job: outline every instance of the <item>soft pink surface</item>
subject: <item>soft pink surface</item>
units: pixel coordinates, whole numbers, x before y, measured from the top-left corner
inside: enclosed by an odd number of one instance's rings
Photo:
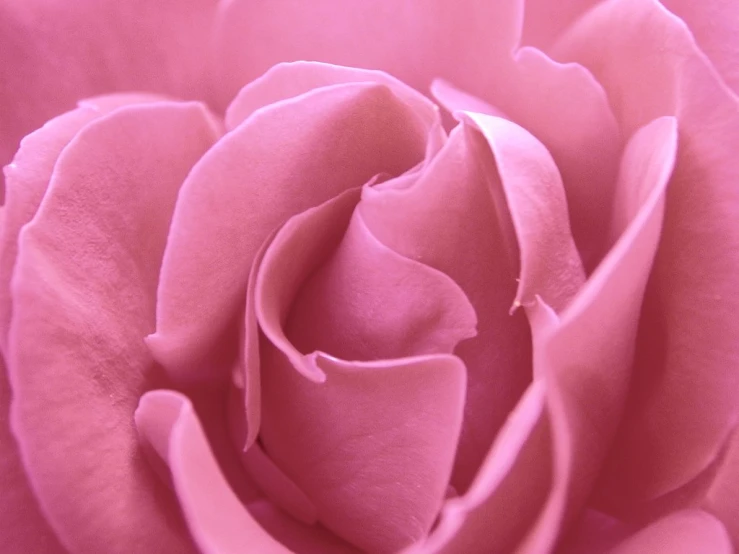
[[[189,540],[179,527],[171,498],[154,478],[140,454],[130,418],[142,392],[158,378],[142,339],[152,329],[158,269],[178,188],[192,165],[218,137],[210,116],[200,104],[162,103],[124,107],[86,126],[63,151],[55,167],[48,190],[34,219],[21,231],[16,267],[12,283],[13,311],[9,343],[8,372],[13,392],[11,422],[27,474],[47,519],[62,543],[74,552],[129,552],[145,549],[155,535],[164,550],[190,551]]]

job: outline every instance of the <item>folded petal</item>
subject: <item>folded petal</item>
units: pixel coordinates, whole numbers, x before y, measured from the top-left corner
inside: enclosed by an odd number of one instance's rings
[[[257,523],[229,486],[218,465],[209,446],[204,432],[190,401],[181,393],[165,390],[155,390],[144,394],[136,411],[136,425],[141,438],[149,443],[168,464],[179,502],[188,524],[190,532],[203,554],[239,554],[252,551],[268,554],[289,554],[290,550],[284,546]]]
[[[141,0],[123,2],[87,0],[64,6],[52,0],[8,0],[0,8],[0,103],[3,107],[0,117],[0,167],[10,161],[23,137],[53,117],[73,108],[79,99],[104,93],[120,91],[143,91],[163,93],[190,99],[207,99],[210,83],[206,73],[210,26],[215,8],[215,0],[164,1],[153,3]]]
[[[0,361],[0,427],[0,488],[3,498],[3,507],[0,511],[0,551],[9,554],[35,553],[62,554],[66,552],[60,544],[45,519],[27,479],[23,464],[14,438],[11,432],[8,414],[10,406],[11,394],[5,373],[5,363]]]
[[[505,0],[493,2],[465,0],[451,4],[443,0],[411,0],[400,2],[386,0],[370,5],[350,5],[334,0],[319,0],[308,3],[295,0],[278,4],[251,2],[247,0],[230,0],[220,4],[215,30],[217,79],[223,85],[222,94],[229,100],[240,88],[280,61],[313,60],[369,69],[381,69],[425,93],[433,78],[442,77],[476,94],[482,93],[496,77],[494,68],[507,58],[518,43],[523,13],[523,0]]]
[[[372,83],[359,83],[324,87],[260,110],[221,140],[196,166],[184,184],[177,205],[163,263],[157,303],[157,330],[147,341],[156,358],[176,380],[213,379],[212,366],[202,371],[202,360],[218,346],[218,337],[243,305],[249,272],[256,253],[269,234],[291,216],[331,198],[345,190],[363,185],[378,173],[401,174],[424,159],[430,130],[409,106],[386,86]]]
[[[709,514],[698,510],[687,510],[671,514],[641,530],[618,545],[611,552],[615,554],[694,554],[708,552],[719,554],[733,554],[734,551],[727,533],[721,522]]]
[[[423,538],[432,526],[445,495],[460,432],[465,392],[465,368],[458,358],[438,352],[449,351],[474,328],[474,312],[459,288],[443,273],[391,251],[372,236],[357,213],[350,219],[359,191],[351,191],[289,220],[271,243],[262,262],[256,288],[256,309],[261,329],[270,342],[262,342],[262,424],[259,437],[267,455],[301,488],[315,505],[319,522],[353,544],[367,551],[392,552]],[[354,361],[343,361],[335,356],[344,356]]]
[[[142,339],[154,328],[154,306],[159,267],[179,186],[190,169],[218,137],[212,119],[200,104],[170,102],[122,108],[88,125],[69,144],[57,161],[50,186],[34,219],[22,230],[12,286],[13,316],[10,332],[8,369],[12,391],[12,425],[28,476],[50,525],[69,551],[125,553],[156,550],[190,552],[192,547],[173,500],[149,470],[140,452],[131,421],[139,396],[157,380],[157,371]]]
[[[727,89],[684,25],[656,1],[624,0],[600,4],[565,35],[557,47],[557,56],[587,65],[605,86],[623,128],[629,132],[654,117],[671,113],[680,124],[680,152],[668,195],[662,239],[647,292],[641,326],[632,398],[621,435],[615,447],[610,474],[613,503],[652,499],[690,482],[714,460],[739,418],[739,372],[735,371],[739,354],[739,320],[735,317],[739,304],[735,281],[739,271],[739,190],[736,186],[739,175],[735,146],[739,141],[739,100]]]
[[[2,223],[0,229],[2,240],[0,244],[0,348],[7,353],[7,336],[11,315],[10,283],[18,249],[18,236],[21,230],[35,215],[46,191],[57,159],[63,150],[82,128],[92,121],[119,107],[131,104],[163,100],[152,95],[123,94],[86,99],[74,110],[48,121],[44,126],[25,137],[11,164],[4,168],[6,184]]]
[[[546,50],[558,37],[564,31],[586,11],[603,0],[561,0],[555,3],[548,0],[526,0],[526,4],[522,37],[522,44],[529,45]]]

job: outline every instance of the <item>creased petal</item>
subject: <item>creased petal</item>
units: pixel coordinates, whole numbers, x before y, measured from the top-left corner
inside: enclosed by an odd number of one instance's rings
[[[289,217],[353,187],[361,186],[378,173],[401,174],[424,159],[429,130],[410,108],[384,85],[362,83],[325,87],[273,105],[255,114],[217,144],[194,169],[184,184],[177,205],[163,264],[157,306],[157,330],[147,341],[155,356],[177,380],[213,378],[211,366],[204,376],[201,362],[216,345],[218,337],[243,303],[250,267],[258,250],[269,234]]]
[[[369,69],[380,69],[425,93],[434,77],[444,78],[478,95],[496,78],[494,69],[518,44],[523,15],[523,0],[501,0],[494,2],[475,0],[461,0],[451,4],[445,0],[385,0],[371,4],[350,5],[329,0],[300,1],[294,0],[277,4],[252,2],[247,0],[230,0],[221,3],[214,32],[217,43],[215,65],[218,69],[217,77],[227,98],[233,96],[244,83],[251,81],[276,63],[297,60],[314,60]]]
[[[2,243],[0,247],[0,348],[7,353],[7,336],[11,316],[10,283],[18,249],[17,242],[20,231],[35,215],[46,191],[56,162],[63,149],[85,125],[119,107],[131,104],[163,100],[152,95],[121,94],[87,99],[81,102],[78,108],[51,120],[42,127],[24,138],[11,164],[4,168],[6,183],[6,195],[1,229]]]
[[[474,328],[474,312],[459,288],[443,273],[391,251],[372,237],[357,212],[351,217],[359,191],[351,191],[291,219],[278,233],[265,254],[256,286],[256,309],[262,331],[272,344],[263,341],[261,366],[263,394],[260,440],[267,454],[303,490],[316,507],[319,521],[344,539],[367,551],[392,552],[424,537],[433,524],[446,491],[461,426],[466,382],[464,364],[454,356],[430,353],[449,351]],[[341,361],[336,355],[346,356],[356,361]],[[336,294],[327,296],[322,287]]]
[[[8,370],[13,393],[11,420],[27,473],[48,520],[65,546],[72,551],[123,553],[156,550],[190,551],[191,545],[172,500],[150,471],[140,453],[130,420],[140,395],[158,376],[142,340],[154,327],[154,304],[159,267],[178,190],[188,171],[218,137],[211,118],[200,104],[161,103],[123,108],[90,124],[65,148],[56,165],[48,191],[34,219],[21,231],[18,258],[11,288],[14,308],[10,332]]]
[[[692,480],[714,460],[739,418],[739,372],[735,371],[739,360],[739,297],[736,293],[736,277],[739,273],[739,190],[736,185],[739,175],[735,144],[739,143],[739,100],[727,89],[697,46],[683,23],[654,0],[606,2],[588,14],[563,37],[557,48],[558,56],[588,65],[607,90],[621,124],[629,132],[654,117],[674,114],[680,124],[680,152],[668,196],[662,239],[645,300],[631,402],[611,466],[611,501],[646,500],[662,495]]]
[[[216,0],[166,0],[158,2],[139,0],[120,2],[113,0],[82,0],[67,5],[50,0],[7,0],[0,7],[0,106],[0,167],[9,162],[23,137],[53,117],[73,108],[79,99],[105,93],[120,91],[144,91],[162,93],[189,99],[207,99],[211,81],[206,76],[208,45]]]
[[[10,406],[11,394],[5,373],[5,364],[0,360],[0,490],[2,490],[2,509],[0,509],[0,551],[6,554],[41,553],[56,554],[65,554],[65,550],[59,543],[40,510],[38,503],[29,485],[10,426],[8,415]]]
[[[263,552],[267,554],[289,554],[289,550],[266,532],[254,519],[229,487],[211,451],[202,427],[189,400],[180,393],[166,390],[156,390],[144,394],[136,411],[136,422],[141,438],[149,443],[168,463],[181,508],[185,516],[191,533],[203,554],[241,554],[245,552]]]
[[[671,514],[641,530],[618,545],[611,552],[615,554],[697,554],[702,553],[733,554],[734,550],[725,529],[719,520],[705,512],[694,510],[687,510]]]

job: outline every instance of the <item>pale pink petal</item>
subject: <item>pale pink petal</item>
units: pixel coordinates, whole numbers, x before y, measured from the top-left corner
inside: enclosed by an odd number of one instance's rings
[[[38,503],[27,481],[26,475],[10,426],[9,415],[11,392],[5,374],[5,364],[0,360],[0,490],[2,490],[2,508],[0,508],[0,552],[8,554],[42,553],[49,554],[62,554],[66,552],[59,543],[40,510]]]
[[[446,500],[439,523],[427,541],[408,549],[405,554],[486,554],[492,552],[511,552],[534,520],[551,484],[551,441],[549,421],[546,410],[546,390],[543,380],[532,383],[499,432],[473,483],[463,496]]]
[[[540,339],[536,361],[542,366],[538,371],[546,379],[554,449],[553,487],[537,522],[519,548],[520,553],[536,554],[547,551],[553,546],[562,528],[582,506],[589,494],[615,434],[624,407],[634,353],[634,343],[643,295],[657,248],[663,218],[665,190],[671,174],[677,150],[677,126],[674,118],[665,117],[654,121],[638,131],[630,140],[623,157],[619,176],[613,221],[626,226],[613,229],[620,235],[615,245],[561,316],[560,324],[548,334],[533,334]]]
[[[260,440],[268,456],[304,491],[316,507],[319,521],[344,539],[368,551],[394,551],[424,537],[433,524],[445,495],[461,426],[466,381],[463,363],[451,355],[404,356],[451,351],[457,342],[474,331],[474,313],[464,295],[448,276],[416,261],[401,256],[374,239],[357,213],[351,216],[359,191],[351,191],[293,218],[280,230],[264,256],[256,286],[256,311],[262,331],[271,343],[264,341],[261,362],[263,395]],[[341,361],[335,355],[363,361]]]
[[[5,0],[0,7],[0,106],[0,167],[10,161],[21,139],[49,119],[73,108],[79,99],[99,94],[118,91],[141,91],[163,93],[185,98],[207,99],[211,80],[207,76],[208,45],[216,0],[179,0],[147,1],[87,0],[63,3],[52,0]]]
[[[739,56],[739,44],[736,39],[739,32],[739,18],[737,18],[737,6],[732,2],[724,0],[703,0],[697,3],[690,0],[660,0],[664,5],[686,23],[702,51],[706,54],[725,82],[734,92],[739,94],[739,68],[736,63]]]
[[[568,27],[590,8],[603,0],[558,0],[554,3],[550,0],[526,0],[523,31],[521,40],[522,44],[529,45],[544,49],[550,46],[562,32],[566,31]]]
[[[202,427],[190,401],[180,393],[167,390],[156,390],[143,394],[136,412],[136,422],[141,438],[149,443],[168,464],[179,502],[194,540],[203,554],[242,554],[246,552],[257,552],[267,554],[287,554],[291,552],[257,523],[229,486],[211,450]],[[167,551],[158,545],[157,551]]]
[[[225,120],[228,128],[232,129],[236,127],[258,109],[280,101],[298,96],[317,88],[348,83],[374,83],[386,85],[401,99],[416,110],[417,116],[424,119],[429,128],[438,122],[437,107],[428,99],[407,85],[382,71],[361,69],[316,62],[299,61],[288,63],[279,63],[272,67],[261,76],[243,87],[228,107]]]
[[[385,71],[424,93],[434,78],[444,78],[475,94],[482,94],[497,77],[494,69],[507,58],[518,43],[523,15],[523,0],[462,0],[450,3],[445,0],[383,0],[369,4],[347,4],[333,0],[291,1],[277,3],[230,0],[221,3],[214,32],[217,41],[216,56],[212,63],[218,68],[216,76],[227,102],[245,83],[253,80],[276,63],[287,61],[312,60]]]
[[[451,277],[464,291],[475,309],[478,319],[478,336],[459,345],[455,352],[464,360],[469,373],[464,427],[457,455],[453,485],[460,493],[467,489],[492,443],[496,433],[531,379],[531,345],[528,326],[523,313],[510,316],[509,311],[516,294],[518,252],[507,206],[502,198],[494,199],[493,194],[500,186],[494,159],[484,139],[475,129],[459,125],[439,154],[424,168],[412,185],[395,188],[392,180],[373,188],[365,188],[359,210],[372,233],[395,252],[439,270]]]
[[[65,546],[72,551],[122,553],[157,550],[189,552],[191,547],[170,494],[160,485],[141,455],[131,421],[138,398],[158,377],[143,339],[154,327],[154,306],[159,267],[178,190],[189,170],[218,137],[211,118],[201,105],[193,103],[161,103],[123,108],[88,125],[65,149],[56,164],[49,188],[34,219],[21,231],[18,257],[12,283],[13,317],[10,330],[8,370],[13,393],[12,424],[27,473],[47,519]]]
[[[636,533],[609,551],[613,554],[701,554],[705,553],[718,554],[733,554],[734,550],[725,528],[719,520],[707,513],[697,510],[687,510],[671,514]]]
[[[681,21],[654,0],[626,0],[603,3],[566,34],[558,47],[558,55],[588,65],[607,90],[623,128],[630,131],[659,115],[674,114],[680,124],[680,154],[669,191],[662,238],[646,297],[638,345],[633,396],[611,465],[611,500],[648,500],[680,487],[695,477],[713,461],[739,418],[739,373],[735,370],[739,354],[739,297],[736,293],[736,277],[739,273],[739,187],[739,165],[735,146],[739,141],[739,100],[726,88]]]
[[[162,268],[157,307],[157,330],[146,340],[156,358],[176,380],[209,379],[216,377],[211,364],[203,365],[203,360],[216,348],[222,332],[243,305],[250,268],[257,251],[269,234],[289,217],[326,200],[347,189],[362,185],[378,173],[401,174],[424,159],[430,130],[409,106],[386,86],[369,83],[325,87],[273,105],[260,111],[222,139],[195,167],[183,186],[176,208]]]
[[[0,227],[2,239],[0,246],[0,348],[7,353],[7,334],[11,317],[10,282],[18,250],[17,240],[22,227],[33,218],[47,189],[56,162],[63,149],[85,125],[105,114],[124,105],[161,100],[151,95],[140,95],[122,94],[87,99],[81,102],[78,108],[49,121],[44,126],[25,137],[11,164],[4,168],[6,184],[2,223]]]

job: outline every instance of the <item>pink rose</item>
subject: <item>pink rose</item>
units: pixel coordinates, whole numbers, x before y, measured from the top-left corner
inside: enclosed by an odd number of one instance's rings
[[[465,553],[732,552],[739,542],[739,243],[739,5],[723,0],[604,0],[388,1],[380,2],[215,0],[103,1],[6,0],[0,7],[0,163],[5,165],[0,248],[0,406],[0,553],[22,553]]]

